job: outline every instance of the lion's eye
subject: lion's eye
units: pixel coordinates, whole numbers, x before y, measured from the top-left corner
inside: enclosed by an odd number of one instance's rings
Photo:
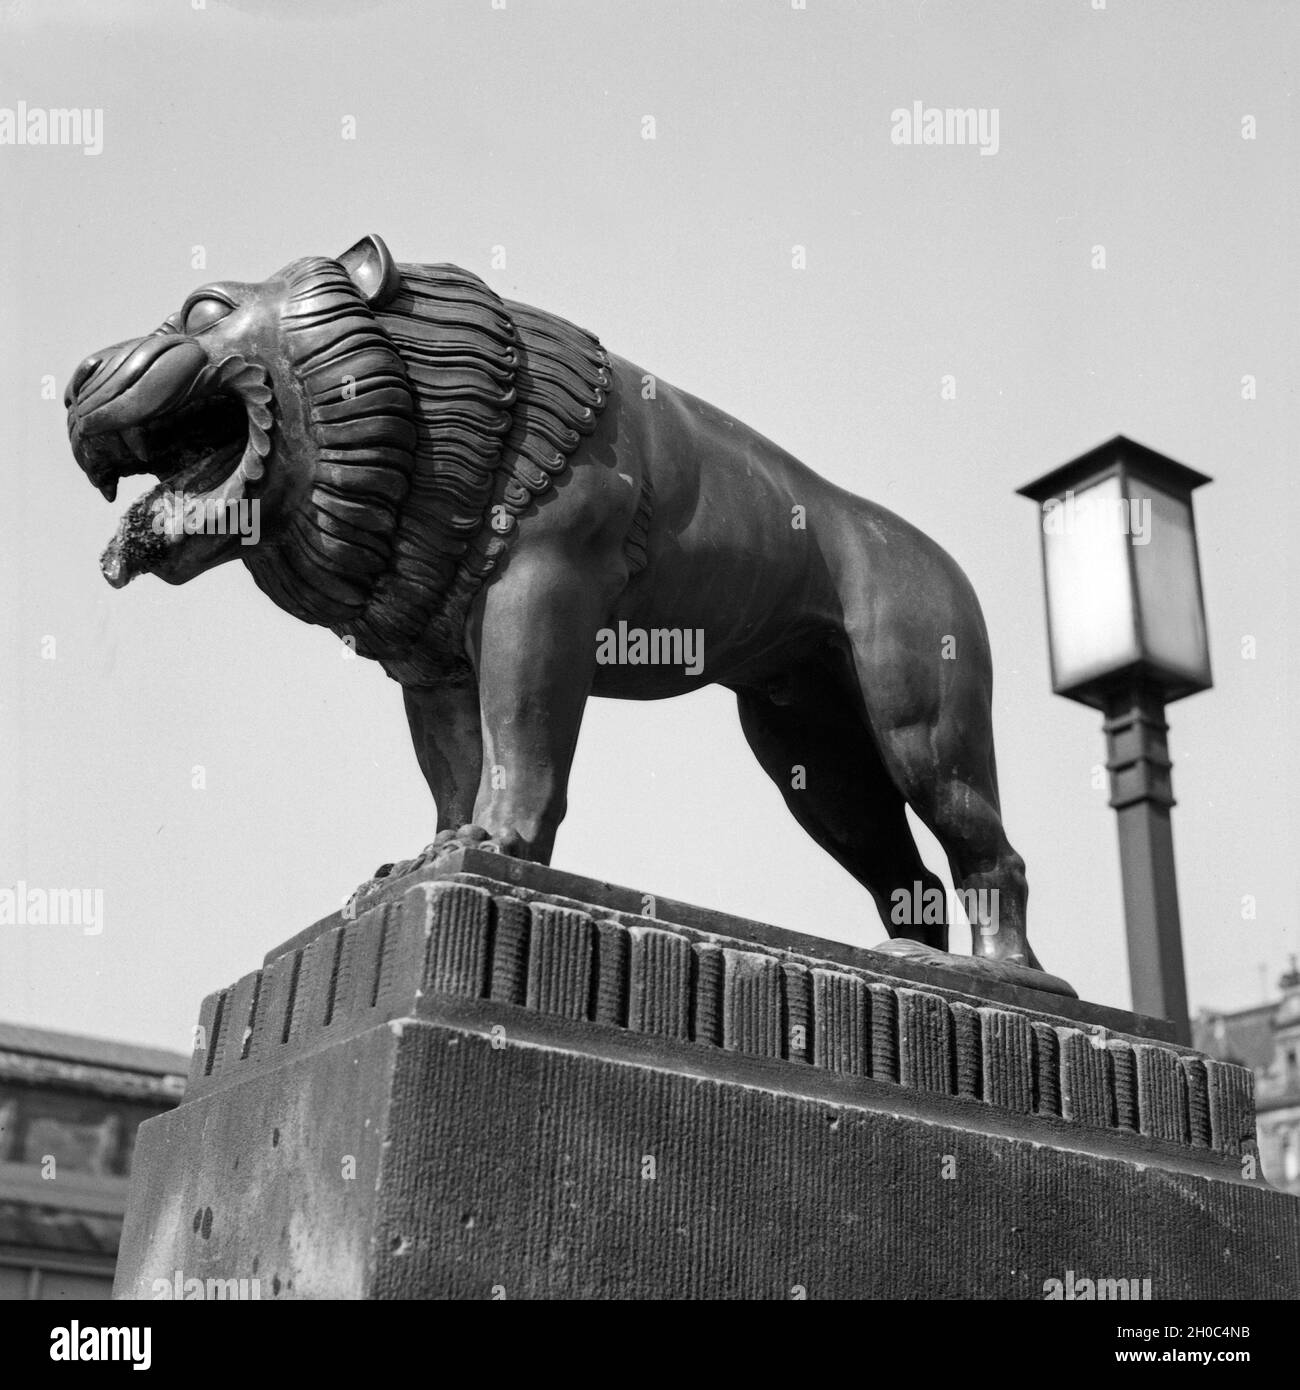
[[[193,301],[187,306],[184,316],[184,331],[189,334],[195,334],[217,322],[231,313],[233,306],[226,301],[212,296],[204,296]]]

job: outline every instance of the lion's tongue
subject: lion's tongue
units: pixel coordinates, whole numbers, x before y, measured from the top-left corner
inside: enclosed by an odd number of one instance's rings
[[[186,498],[198,499],[208,495],[201,485],[222,482],[213,496],[223,500],[242,480],[228,471],[241,450],[235,445],[198,461],[150,489],[130,505],[100,559],[101,570],[111,587],[121,588],[140,575],[152,571],[166,556],[169,546],[184,538],[183,531],[166,525],[168,495],[179,500],[172,511],[173,516]]]
[[[168,484],[160,484],[136,500],[128,509],[100,560],[101,570],[109,584],[120,589],[140,574],[148,572],[166,554],[167,538],[153,524],[157,511],[154,504],[168,488]]]

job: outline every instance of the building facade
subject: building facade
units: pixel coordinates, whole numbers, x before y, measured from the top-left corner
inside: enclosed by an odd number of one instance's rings
[[[1204,1012],[1195,1020],[1193,1046],[1215,1057],[1249,1067],[1255,1074],[1260,1159],[1265,1178],[1274,1186],[1300,1196],[1300,969],[1292,956],[1290,970],[1278,981],[1282,997],[1269,1003],[1230,1013]]]
[[[137,1127],[144,1120],[174,1107],[183,1095],[188,1058],[161,1050],[0,1023],[0,1299],[110,1298]]]

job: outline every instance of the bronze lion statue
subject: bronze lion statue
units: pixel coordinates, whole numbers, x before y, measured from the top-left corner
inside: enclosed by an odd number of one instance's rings
[[[908,805],[937,836],[972,920],[975,958],[1000,973],[1038,965],[1026,940],[1024,866],[1002,829],[991,726],[991,663],[986,631],[973,587],[944,550],[890,511],[836,487],[739,421],[606,351],[594,336],[553,315],[499,297],[475,275],[450,265],[398,264],[374,235],[335,258],[300,258],[262,283],[207,283],[154,331],[91,354],[75,370],[66,394],[74,458],[110,501],[122,476],[151,473],[160,483],[130,506],[100,563],[114,587],[148,572],[176,585],[238,556],[274,603],[304,621],[329,628],[401,683],[416,754],[436,802],[438,835],[426,856],[466,842],[546,863],[565,811],[568,774],[588,696],[654,700],[717,683],[735,691],[743,733],[800,825],[868,890],[902,951],[948,947],[942,883],[921,861],[905,816]],[[219,521],[252,503],[260,517],[255,538]],[[178,501],[195,526],[159,522]]]

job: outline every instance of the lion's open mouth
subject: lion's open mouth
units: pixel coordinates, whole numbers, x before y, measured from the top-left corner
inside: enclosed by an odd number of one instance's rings
[[[158,483],[131,503],[100,561],[108,582],[119,588],[141,573],[156,572],[164,576],[179,563],[178,542],[186,532],[175,523],[183,513],[219,516],[220,510],[243,497],[246,484],[260,478],[269,449],[271,391],[265,370],[237,356],[212,364],[205,363],[188,381],[167,381],[142,401],[140,387],[146,384],[148,367],[133,380],[132,400],[123,397],[73,426],[74,452],[90,480],[110,502],[115,500],[121,479],[152,474]]]
[[[167,521],[182,514],[184,507],[221,486],[237,468],[248,440],[248,415],[240,398],[224,394],[185,407],[167,416],[118,436],[115,446],[117,476],[100,487],[107,498],[114,499],[120,478],[152,473],[160,481],[130,505],[100,561],[108,582],[119,588],[141,573],[157,568],[168,552]],[[128,450],[129,462],[122,463],[121,448]]]
[[[194,403],[143,425],[97,435],[85,441],[91,479],[109,501],[115,500],[119,483],[124,477],[152,474],[162,487],[204,490],[225,479],[241,456],[248,437],[248,415],[243,401],[234,394],[224,394]]]

